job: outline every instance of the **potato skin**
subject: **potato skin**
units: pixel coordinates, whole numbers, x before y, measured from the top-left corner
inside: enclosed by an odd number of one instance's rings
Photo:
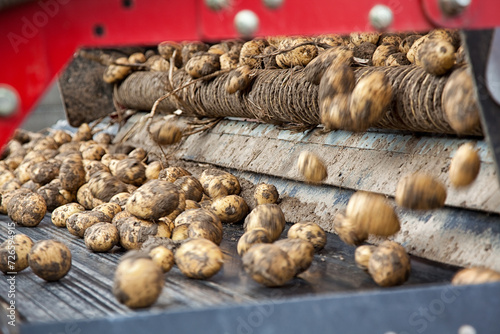
[[[369,260],[371,256],[376,249],[378,247],[371,245],[361,245],[356,248],[355,253],[355,261],[357,266],[361,269],[368,271]]]
[[[84,237],[85,244],[87,248],[95,252],[106,252],[112,249],[119,242],[120,238],[118,230],[114,225],[106,222],[102,222],[91,226],[85,230]]]
[[[247,215],[248,211],[248,206],[243,198],[237,195],[230,195],[228,196],[219,198],[213,201],[211,208],[214,213],[219,217],[222,223],[230,224],[235,223],[243,219]]]
[[[53,240],[43,240],[35,243],[31,249],[28,257],[31,270],[39,277],[47,281],[56,281],[64,277],[68,273],[71,268],[72,257],[69,248],[64,243]]]
[[[162,269],[163,273],[170,271],[174,264],[174,253],[168,248],[164,246],[158,246],[153,248],[149,251],[149,255],[153,261],[154,262]]]
[[[114,203],[118,204],[121,208],[123,210],[125,210],[125,207],[128,200],[131,195],[131,194],[127,192],[122,192],[124,193],[119,193],[115,195],[110,199],[109,203]]]
[[[194,176],[190,175],[186,175],[179,178],[174,181],[174,184],[178,186],[183,193],[184,191],[185,199],[194,201],[199,202],[203,195],[204,191],[203,187],[199,181]]]
[[[93,225],[98,223],[103,222],[109,223],[110,221],[106,215],[101,212],[95,211],[85,211],[83,212],[75,213],[68,218],[66,222],[66,227],[70,233],[81,238],[83,238],[86,230]]]
[[[429,210],[443,207],[446,199],[446,190],[443,184],[429,175],[421,173],[416,173],[405,177],[400,180],[397,187],[395,197],[397,205],[414,210]]]
[[[455,55],[455,50],[452,44],[444,40],[433,39],[429,39],[423,43],[417,52],[417,57],[421,65],[427,73],[438,75],[442,75],[446,73],[454,66],[456,58]]]
[[[233,175],[227,172],[217,169],[208,169],[203,171],[201,176],[200,176],[199,180],[203,187],[205,191],[205,193],[212,197],[210,193],[210,185],[214,179],[218,180],[212,184],[212,188],[216,183],[221,183],[223,187],[227,190],[227,194],[222,196],[233,195],[237,195],[240,193],[241,189],[238,179]]]
[[[265,204],[276,204],[279,198],[279,194],[275,186],[270,184],[260,183],[255,188],[254,192],[254,196],[253,196],[256,202],[256,205]]]
[[[126,210],[138,217],[142,219],[156,220],[169,214],[176,209],[179,204],[179,188],[173,184],[163,180],[158,179],[149,181],[137,189],[128,200],[126,206]]]
[[[88,183],[91,192],[94,197],[103,201],[108,202],[115,195],[119,193],[127,191],[127,187],[125,183],[115,176],[109,173],[105,172],[98,172],[93,174],[91,178]]]
[[[294,48],[293,50],[276,55],[276,61],[277,65],[281,68],[288,68],[298,66],[305,66],[318,55],[318,51],[316,45],[305,45]],[[306,42],[312,42],[312,39],[308,37],[297,37],[293,38],[286,38],[281,41],[279,45],[279,49],[283,50],[288,48],[293,47]]]
[[[58,227],[66,227],[66,222],[69,217],[75,213],[77,213],[85,211],[84,207],[78,203],[69,203],[55,209],[52,213],[51,216],[51,220],[54,225]]]
[[[184,176],[188,176],[192,174],[191,173],[185,169],[181,167],[171,166],[173,167],[168,167],[162,170],[159,174],[158,179],[166,181],[173,183],[178,179]]]
[[[290,239],[294,239],[296,238],[305,240],[311,242],[314,247],[316,251],[323,249],[326,244],[327,239],[325,231],[317,224],[312,222],[298,222],[290,227],[288,231],[287,237]]]
[[[158,179],[160,171],[163,169],[162,163],[159,161],[154,161],[150,163],[149,163],[146,168],[145,173],[147,180]]]
[[[281,209],[278,205],[274,204],[262,204],[253,209],[250,213],[245,220],[244,225],[245,233],[255,228],[263,228],[267,230],[272,241],[277,240],[283,231],[286,223],[284,215]]]
[[[83,163],[82,159],[70,157],[63,160],[61,164],[59,175],[59,178],[61,181],[62,190],[63,189],[73,192],[75,191],[85,183],[86,179],[86,172]]]
[[[255,244],[243,256],[242,261],[245,272],[255,281],[266,286],[271,287],[281,286],[285,284],[295,276],[296,269],[294,264],[285,251],[275,244]]]
[[[480,170],[480,166],[481,162],[477,151],[471,143],[467,143],[460,146],[452,160],[450,166],[449,173],[449,177],[451,182],[453,186],[458,187],[464,187],[470,185],[476,178]]]
[[[171,237],[173,241],[179,241],[188,239],[189,235],[189,224],[183,224],[181,225],[175,226],[173,230],[172,231]]]
[[[142,162],[136,159],[131,158],[127,158],[119,161],[116,166],[116,175],[122,182],[133,185],[138,186],[142,185],[147,179],[145,174],[146,168]]]
[[[162,291],[164,283],[163,274],[159,266],[154,263],[149,256],[138,254],[134,256],[130,255],[122,260],[118,265],[115,272],[113,287],[113,293],[119,302],[133,309],[148,307],[155,303]]]
[[[361,229],[359,229],[359,225],[354,223],[354,222],[351,218],[338,214],[335,218],[334,223],[334,227],[335,231],[341,240],[347,244],[356,246],[360,244],[365,241],[368,237],[368,231]]]
[[[456,273],[451,282],[452,285],[461,285],[480,284],[492,282],[496,282],[500,281],[500,273],[493,270],[487,268],[475,267],[463,269]]]
[[[255,228],[244,233],[240,238],[237,245],[237,251],[240,256],[243,256],[254,244],[263,243],[271,243],[272,241],[266,229],[262,228]]]
[[[25,269],[29,266],[28,259],[28,255],[30,251],[34,244],[32,240],[27,236],[23,234],[15,234],[11,240],[11,236],[0,245],[0,269],[4,274],[11,273],[18,273]],[[12,256],[14,256],[14,260],[12,260]]]
[[[58,177],[60,169],[60,163],[54,159],[50,159],[52,160],[43,161],[36,163],[30,167],[30,178],[35,182],[44,185],[48,183],[57,177]]]
[[[303,151],[300,155],[297,164],[298,169],[300,173],[304,176],[307,181],[315,183],[321,182],[327,178],[327,171],[326,167],[324,163],[318,156],[311,152]]]
[[[274,244],[284,251],[288,256],[294,265],[295,267],[295,275],[298,275],[303,272],[307,270],[310,266],[313,260],[314,256],[314,246],[309,241],[301,239],[282,239],[275,242]]]
[[[21,226],[33,227],[39,224],[47,212],[47,206],[43,197],[36,193],[31,192],[24,194],[20,193],[14,196],[9,200],[7,208],[7,213],[14,222]]]
[[[222,252],[218,246],[212,242],[206,239],[191,239],[191,240],[184,242],[178,249],[175,254],[175,262],[183,274],[190,278],[199,279],[207,279],[213,276],[221,269],[223,262],[223,256]]]
[[[225,85],[225,89],[228,94],[233,94],[239,91],[244,91],[249,85],[251,80],[250,76],[251,72],[250,66],[244,65],[230,72]]]
[[[381,286],[390,286],[401,285],[408,279],[411,268],[410,259],[404,248],[400,245],[391,241],[385,241],[378,246],[369,259],[368,270],[370,274],[376,283]]]
[[[129,217],[117,222],[120,238],[120,245],[127,250],[140,249],[143,243],[147,240],[149,236],[164,237],[169,237],[171,234],[170,227],[163,222],[156,223],[134,217]]]
[[[174,122],[169,122],[167,121],[158,126],[154,127],[152,131],[152,135],[154,140],[160,145],[172,145],[178,143],[182,138],[182,132],[181,128],[177,126]]]
[[[185,71],[194,79],[209,75],[219,70],[220,70],[220,55],[216,54],[208,53],[201,54],[192,56],[189,60],[185,65]]]

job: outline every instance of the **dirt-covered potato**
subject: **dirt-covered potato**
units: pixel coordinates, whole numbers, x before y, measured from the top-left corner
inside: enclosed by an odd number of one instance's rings
[[[57,177],[58,177],[60,168],[60,162],[54,159],[49,160],[40,162],[34,164],[30,169],[30,178],[35,182],[44,185],[48,183]]]
[[[112,197],[118,193],[127,192],[127,188],[126,184],[117,177],[109,173],[105,172],[98,172],[93,174],[88,183],[92,196],[105,202],[109,202]]]
[[[45,201],[47,207],[47,211],[51,212],[60,206],[68,203],[73,200],[66,195],[62,190],[61,183],[59,179],[54,179],[49,183],[41,187],[37,190],[37,194],[41,195]]]
[[[184,224],[182,225],[175,226],[173,230],[172,229],[171,239],[175,241],[179,241],[183,240],[188,239],[189,235],[189,224]]]
[[[456,58],[455,57],[455,50],[452,44],[444,40],[434,39],[429,39],[424,42],[418,50],[417,57],[421,66],[423,67],[426,72],[436,75],[442,75],[446,73],[454,66]]]
[[[407,59],[413,64],[417,64],[418,66],[418,58],[417,56],[419,48],[427,41],[428,37],[429,36],[425,35],[414,41],[413,42],[407,53]]]
[[[203,187],[199,181],[195,177],[190,175],[185,175],[187,176],[182,176],[175,180],[174,184],[178,186],[180,190],[184,193],[186,199],[198,202],[200,201],[203,195],[204,191]]]
[[[266,286],[271,287],[281,286],[285,284],[295,276],[296,270],[295,264],[290,258],[287,253],[278,246],[274,244],[264,244],[262,243],[253,245],[242,257],[243,267],[247,274],[255,281]]]
[[[390,236],[396,233],[400,230],[400,222],[393,208],[387,201],[385,196],[369,192],[359,191],[350,197],[346,210],[346,217],[350,219],[352,223],[358,231],[362,233],[364,232],[380,236]]]
[[[90,227],[96,224],[102,222],[109,223],[112,221],[104,213],[97,211],[84,211],[75,213],[69,217],[66,221],[66,227],[70,233],[81,238],[83,238],[86,230]]]
[[[343,46],[345,45],[344,40],[341,35],[333,34],[327,34],[323,35],[320,35],[315,38],[316,43],[322,44],[326,44],[333,47]]]
[[[216,54],[208,53],[203,53],[201,54],[193,55],[185,65],[184,69],[193,79],[200,78],[213,73],[220,70],[220,60],[219,62],[220,55]]]
[[[199,279],[208,279],[217,273],[221,268],[223,264],[223,254],[219,247],[211,241],[206,239],[191,239],[191,240],[184,242],[178,249],[175,254],[175,262],[183,274],[190,278]]]
[[[168,248],[164,246],[158,246],[153,248],[149,251],[149,255],[153,261],[154,262],[160,267],[163,272],[164,273],[168,272],[173,267],[174,263],[174,253]]]
[[[184,65],[186,65],[188,61],[192,58],[192,56],[199,52],[204,52],[208,51],[209,47],[208,45],[202,42],[191,42],[183,45],[181,52],[182,60]]]
[[[310,266],[313,260],[314,256],[314,247],[311,242],[301,239],[290,239],[286,239],[278,240],[274,244],[284,251],[288,256],[290,260],[294,263],[295,271],[295,275],[298,275],[303,272],[307,270]]]
[[[369,260],[373,253],[376,249],[378,247],[371,245],[361,245],[356,248],[355,253],[355,261],[357,266],[361,269],[368,271]]]
[[[90,160],[95,160],[99,161],[106,152],[105,148],[98,144],[94,144],[92,145],[91,145],[81,152],[82,154],[83,159]]]
[[[230,69],[234,69],[238,67],[239,61],[239,53],[233,52],[228,52],[221,55],[219,61],[220,61],[221,69],[222,70]]]
[[[97,211],[101,212],[107,216],[109,222],[112,220],[116,214],[122,211],[121,207],[119,204],[115,203],[107,202],[109,203],[104,203],[98,206],[93,208],[92,211]]]
[[[316,251],[323,249],[326,244],[327,239],[325,231],[317,224],[312,222],[299,222],[290,227],[288,231],[287,237],[290,239],[301,239],[309,241],[314,247]]]
[[[379,245],[372,254],[369,260],[368,267],[368,271],[376,283],[381,286],[390,286],[401,285],[409,278],[410,270],[411,270],[410,257],[402,246],[392,241],[385,241]]]
[[[120,245],[127,250],[136,249],[140,249],[142,245],[147,239],[149,236],[164,237],[171,237],[171,232],[170,227],[165,223],[160,221],[156,223],[134,217],[129,217],[119,221],[119,225]]]
[[[192,174],[191,173],[185,169],[181,167],[176,166],[172,166],[164,169],[160,171],[158,178],[158,179],[166,181],[173,183],[178,179],[184,176],[188,176]]]
[[[216,194],[219,193],[221,188],[225,188],[227,190],[227,194],[223,195],[220,192],[220,195],[215,197],[231,195],[237,195],[240,193],[241,189],[238,179],[233,175],[227,172],[221,170],[215,169],[208,169],[203,171],[199,179],[206,193],[211,197],[213,197],[210,193],[210,189],[212,189],[212,194]],[[219,191],[216,191],[216,188],[219,188]],[[212,183],[213,179],[217,180]],[[220,183],[222,186],[217,185]],[[210,187],[211,183],[213,185]]]
[[[136,159],[140,161],[143,161],[147,156],[147,152],[142,148],[136,148],[128,154],[128,157],[132,159]]]
[[[105,153],[107,154],[103,155],[100,162],[104,165],[109,168],[109,166],[112,160],[122,160],[127,158],[128,157],[126,154],[120,153],[111,154],[109,153]],[[104,169],[103,169],[101,166],[101,170],[106,170]],[[93,168],[96,169],[96,167]]]
[[[253,197],[254,197],[256,204],[256,205],[265,204],[276,204],[279,198],[279,194],[275,186],[270,184],[263,183],[259,183],[255,188]]]
[[[119,228],[123,222],[125,222],[124,218],[134,217],[132,214],[125,210],[123,210],[115,215],[112,220],[111,223],[117,227],[119,230]]]
[[[276,61],[277,65],[281,68],[288,68],[298,66],[305,66],[313,59],[317,56],[318,52],[316,45],[306,45],[298,46],[298,45],[309,42],[312,42],[312,39],[307,37],[297,37],[295,38],[286,38],[281,41],[278,49],[283,50],[293,48],[292,50],[276,55]]]
[[[26,157],[23,161],[14,172],[15,177],[22,183],[28,182],[31,178],[30,171],[32,166],[35,164],[46,160],[43,156],[37,156],[31,159],[26,159]]]
[[[175,226],[188,225],[196,221],[201,221],[211,223],[220,227],[222,231],[222,227],[221,222],[219,218],[215,213],[210,210],[201,208],[197,209],[185,211],[176,217],[174,223]]]
[[[188,226],[187,234],[188,238],[195,239],[201,238],[209,240],[218,245],[221,243],[223,235],[222,225],[219,220],[214,223],[205,221],[192,221]]]
[[[17,234],[11,235],[0,245],[0,269],[4,274],[11,273],[18,273],[25,269],[29,266],[28,261],[28,255],[31,249],[34,244],[32,240],[27,236],[23,234]]]
[[[35,183],[31,180],[30,180],[23,184],[21,188],[25,188],[31,190],[32,192],[36,192],[40,187],[40,185],[36,183]],[[0,207],[1,208],[1,204]],[[0,210],[1,213],[1,209]]]
[[[66,227],[66,223],[67,219],[75,213],[77,213],[85,211],[85,207],[78,203],[69,203],[55,209],[52,213],[51,216],[51,220],[54,225],[58,227]]]
[[[185,203],[185,209],[184,211],[195,209],[201,208],[200,204],[199,203],[192,200],[186,200]]]
[[[235,223],[243,219],[247,214],[249,209],[247,204],[243,198],[237,195],[228,195],[230,196],[221,197],[214,200],[212,204],[211,209],[220,219],[222,223],[226,223],[230,224]]]
[[[57,281],[64,277],[70,271],[72,258],[70,250],[64,243],[54,240],[42,240],[44,241],[39,241],[34,244],[29,253],[28,259],[31,270],[39,277],[47,281]]]
[[[128,200],[131,195],[131,194],[127,192],[123,192],[115,195],[110,199],[109,203],[113,203],[117,204],[122,208],[120,209],[125,210],[125,207]]]
[[[27,193],[19,193],[10,198],[7,207],[7,213],[10,219],[21,226],[33,227],[39,224],[47,212],[47,206],[43,197],[36,193],[29,192]]]
[[[263,243],[271,243],[272,241],[266,229],[262,228],[256,228],[246,232],[242,235],[238,241],[237,247],[237,251],[240,256],[243,256],[254,244]]]
[[[156,220],[169,214],[177,208],[179,204],[179,191],[178,187],[171,183],[163,180],[151,180],[136,190],[128,200],[126,206],[126,210],[138,217],[142,219]]]
[[[159,161],[154,161],[150,163],[146,166],[145,174],[147,179],[147,180],[158,179],[160,171],[163,169],[163,166],[161,162]]]
[[[376,45],[368,42],[364,42],[359,45],[355,46],[352,52],[353,52],[353,57],[363,61],[364,62],[368,65],[373,65],[372,61],[373,55],[377,47]]]
[[[470,185],[476,178],[479,172],[481,163],[479,155],[473,144],[467,143],[460,146],[452,160],[450,165],[449,174],[450,181],[454,187],[464,187]]]
[[[299,156],[297,164],[297,167],[299,171],[304,177],[308,182],[318,183],[326,179],[328,174],[327,173],[327,169],[323,161],[315,154],[307,151],[303,151]]]
[[[239,60],[239,66],[248,65],[252,69],[262,68],[262,58],[257,58],[254,56],[260,55],[263,51],[268,45],[267,41],[263,39],[254,39],[243,44],[243,45],[240,51]]]
[[[372,61],[374,66],[385,66],[386,61],[388,57],[392,54],[398,53],[399,49],[395,46],[390,44],[383,44],[378,46],[374,53],[373,52]]]
[[[394,53],[388,56],[385,63],[386,66],[401,66],[410,65],[410,63],[406,56],[406,54],[401,52],[397,52],[399,53]]]
[[[158,53],[165,59],[169,61],[170,61],[173,56],[174,58],[174,63],[177,68],[181,68],[182,66],[182,45],[178,43],[169,41],[164,41],[166,42],[161,42],[158,46]]]
[[[368,42],[373,44],[377,44],[378,40],[379,40],[380,34],[375,32],[355,32],[350,34],[350,41],[355,45],[359,45],[364,42]]]
[[[278,205],[274,204],[262,204],[253,209],[250,213],[246,218],[244,224],[245,233],[256,228],[263,228],[267,230],[272,241],[277,240],[283,231],[286,223],[284,215],[281,209]]]
[[[163,57],[156,55],[152,55],[154,56],[149,57],[145,63],[144,65],[148,67],[150,71],[155,72],[168,72],[170,68],[170,64],[168,60],[161,58]]]
[[[93,196],[87,183],[86,183],[79,188],[77,192],[76,199],[77,202],[82,205],[85,209],[90,210],[96,206],[94,202],[99,201],[100,201]],[[101,204],[103,203],[98,203]]]
[[[138,186],[142,185],[146,180],[145,172],[146,168],[144,164],[139,160],[130,158],[126,158],[128,159],[121,160],[117,163],[116,168],[116,175],[122,182]]]
[[[61,188],[73,192],[74,192],[86,182],[86,172],[81,158],[69,157],[62,161],[59,173],[59,178],[61,182]]]
[[[493,270],[487,268],[475,267],[463,269],[456,273],[451,282],[452,285],[465,285],[480,284],[500,281],[500,273]]]
[[[107,145],[111,144],[114,138],[114,136],[108,133],[104,132],[98,132],[100,133],[96,133],[93,137],[93,140],[97,143],[103,145]]]
[[[395,196],[396,203],[400,206],[403,207],[416,210],[429,210],[443,207],[446,199],[446,189],[442,183],[430,175],[422,173],[415,173],[402,178],[398,183]]]
[[[103,75],[103,80],[109,84],[114,83],[120,81],[124,79],[131,73],[131,68],[128,66],[124,66],[128,64],[128,59],[125,57],[121,57],[115,60],[116,65],[112,64],[107,67]]]
[[[119,302],[131,308],[141,308],[148,307],[155,303],[162,291],[164,285],[163,274],[159,266],[146,254],[142,254],[138,252],[130,253],[124,256],[118,265],[115,272],[113,287],[113,293]]]
[[[178,143],[182,138],[182,130],[175,122],[167,121],[152,127],[151,133],[154,140],[160,145],[172,145]]]
[[[16,190],[20,188],[21,188],[22,184],[18,179],[12,179],[5,183],[0,187],[0,193],[4,193]]]
[[[7,213],[8,206],[11,198],[19,194],[25,194],[32,193],[32,191],[26,188],[21,188],[19,189],[2,193],[0,193],[0,213],[6,215]]]
[[[401,42],[399,46],[399,50],[400,52],[405,54],[408,53],[414,42],[422,37],[422,35],[413,34],[415,35],[410,35],[404,38]]]
[[[448,42],[452,44],[452,45],[455,49],[458,48],[461,42],[460,34],[458,30],[456,29],[449,29],[439,28],[433,30],[429,32],[428,37],[429,39],[434,40],[443,40]]]
[[[85,177],[86,182],[88,182],[93,176],[99,174],[97,173],[103,172],[110,173],[110,169],[106,165],[101,162],[92,160],[83,160],[84,169],[86,174]]]
[[[250,83],[251,77],[250,79],[251,70],[248,65],[244,65],[230,72],[226,82],[225,89],[228,94],[233,94],[239,91],[243,91],[247,88]]]
[[[168,215],[164,218],[167,218],[172,221],[174,221],[178,215],[185,211],[186,203],[185,196],[183,192],[181,191],[179,191],[179,203],[176,209],[173,211]]]
[[[476,91],[471,72],[470,67],[462,67],[452,72],[444,88],[442,95],[442,105],[448,122],[453,129],[459,134],[465,133],[475,128],[480,124],[479,109],[476,95]]]
[[[335,218],[334,223],[334,227],[335,231],[341,240],[348,244],[357,246],[366,240],[369,236],[367,231],[359,228],[359,225],[354,223],[353,219],[339,214]]]
[[[133,64],[143,63],[147,60],[146,59],[145,55],[141,52],[137,52],[132,54],[128,57],[128,63]]]
[[[118,230],[114,225],[106,222],[102,222],[91,226],[85,230],[84,237],[85,244],[87,248],[95,252],[106,252],[112,249],[119,242],[120,238]]]

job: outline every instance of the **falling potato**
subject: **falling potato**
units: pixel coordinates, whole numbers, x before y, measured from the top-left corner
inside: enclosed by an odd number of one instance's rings
[[[303,151],[300,155],[297,164],[300,173],[304,176],[306,180],[310,182],[317,183],[322,181],[326,179],[327,175],[327,171],[326,167],[324,163],[318,156],[311,152]]]
[[[397,205],[407,208],[417,210],[429,210],[439,208],[445,205],[444,204],[446,199],[446,190],[443,184],[430,175],[422,173],[416,173],[402,178],[398,183],[395,197]]]
[[[471,184],[476,178],[479,172],[481,163],[479,155],[473,144],[467,143],[460,146],[452,160],[450,166],[449,173],[450,181],[454,187],[465,187]]]

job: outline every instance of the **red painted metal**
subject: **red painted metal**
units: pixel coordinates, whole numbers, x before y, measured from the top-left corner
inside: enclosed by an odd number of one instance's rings
[[[442,16],[436,4],[438,0],[339,0],[333,1],[311,0],[284,0],[283,5],[275,9],[268,9],[261,0],[229,0],[229,7],[216,11],[209,9],[202,0],[165,1],[161,0],[40,0],[0,11],[0,40],[1,60],[3,68],[0,72],[0,84],[12,85],[21,99],[21,105],[14,115],[0,119],[0,148],[6,142],[12,133],[20,124],[58,73],[64,66],[77,48],[83,46],[94,47],[133,45],[151,45],[164,40],[205,40],[210,41],[239,37],[234,25],[234,17],[241,9],[251,9],[259,16],[260,24],[256,34],[261,36],[272,35],[316,34],[325,33],[347,33],[352,31],[371,30],[367,15],[374,4],[385,4],[393,10],[394,20],[389,30],[405,31],[430,29],[436,26],[447,26],[469,28],[483,28],[500,26],[499,5],[498,0],[472,0],[471,6],[457,19],[449,19]]]

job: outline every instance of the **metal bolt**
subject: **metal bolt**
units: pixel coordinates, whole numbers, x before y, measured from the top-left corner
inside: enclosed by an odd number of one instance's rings
[[[9,116],[15,112],[18,109],[20,102],[17,94],[13,88],[8,86],[2,86],[0,89],[0,116],[5,117]]]
[[[458,330],[458,334],[476,334],[476,332],[475,328],[469,325],[462,325]]]
[[[393,20],[393,15],[392,10],[388,7],[384,5],[376,5],[369,11],[369,19],[371,24],[375,29],[379,30],[383,30],[388,28],[392,24]]]
[[[235,28],[241,35],[246,36],[250,36],[254,34],[257,30],[259,26],[259,19],[257,15],[253,11],[249,10],[242,10],[236,14],[234,20]]]
[[[229,6],[229,0],[205,0],[205,4],[211,9],[215,11],[221,10]]]
[[[271,9],[275,9],[281,7],[284,1],[285,0],[263,0],[265,6],[266,6]]]
[[[471,0],[438,0],[441,11],[447,16],[451,16],[450,17],[459,15],[461,13],[471,4]]]

